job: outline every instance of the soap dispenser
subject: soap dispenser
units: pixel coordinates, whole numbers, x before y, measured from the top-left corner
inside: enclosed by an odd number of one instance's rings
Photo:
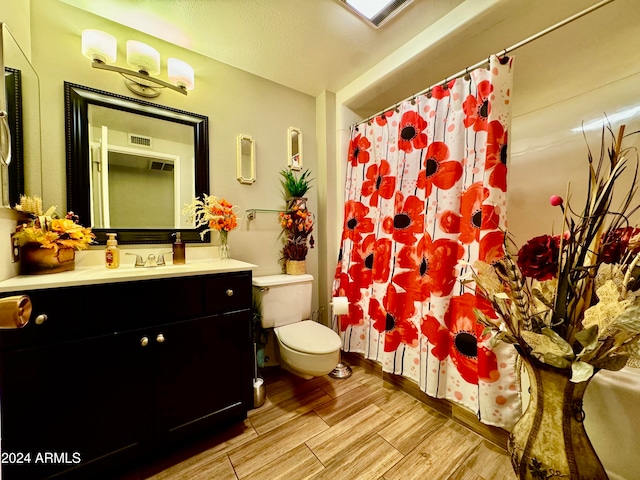
[[[177,232],[172,235],[175,236],[175,240],[173,244],[173,265],[181,264],[185,264],[185,244],[181,241],[181,232]]]
[[[120,254],[116,238],[117,234],[115,233],[108,233],[107,235],[108,239],[106,243],[107,246],[105,252],[105,267],[111,269],[115,269],[119,267],[120,263]]]

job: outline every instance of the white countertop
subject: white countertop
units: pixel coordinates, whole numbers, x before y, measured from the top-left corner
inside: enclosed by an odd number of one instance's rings
[[[78,266],[72,271],[40,275],[20,275],[0,282],[0,293],[13,292],[20,293],[24,290],[29,290],[121,282],[211,274],[244,271],[258,269],[257,265],[231,259],[222,260],[214,259],[188,261],[183,265],[171,265],[152,267],[135,267],[131,265],[121,266],[116,269],[108,269],[102,265]]]

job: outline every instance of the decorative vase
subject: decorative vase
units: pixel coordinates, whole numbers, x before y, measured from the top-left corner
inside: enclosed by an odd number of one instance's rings
[[[290,211],[294,209],[295,206],[299,210],[307,210],[307,198],[305,197],[292,197],[287,200],[287,209]]]
[[[551,367],[535,359],[522,356],[530,381],[530,401],[526,410],[511,431],[508,442],[508,448],[515,473],[520,480],[562,479],[581,480],[606,480],[608,477],[588,437],[583,424],[585,413],[582,408],[583,397],[589,381],[574,383],[570,381],[571,370]]]
[[[220,238],[219,253],[219,257],[222,261],[230,258],[230,253],[228,243],[228,231],[224,230],[220,230]]]
[[[286,273],[290,275],[300,275],[306,273],[306,260],[287,260],[285,265]]]
[[[75,269],[75,250],[72,248],[59,248],[57,251],[51,248],[41,248],[40,244],[25,244],[20,249],[20,273],[26,275],[58,273]]]

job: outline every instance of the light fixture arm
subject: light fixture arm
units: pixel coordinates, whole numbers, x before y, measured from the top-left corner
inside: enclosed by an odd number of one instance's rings
[[[104,63],[95,59],[91,63],[92,67],[95,68],[120,73],[125,79],[126,86],[136,93],[148,97],[156,97],[161,93],[159,88],[168,88],[174,91],[187,95],[187,91],[185,87],[175,85],[158,78],[153,77],[145,72],[139,72]],[[134,77],[143,80],[142,83],[128,77]]]

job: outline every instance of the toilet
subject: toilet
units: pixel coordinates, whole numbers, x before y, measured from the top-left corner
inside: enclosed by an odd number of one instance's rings
[[[262,314],[262,328],[273,329],[277,342],[277,350],[281,367],[303,378],[308,379],[330,373],[340,361],[341,340],[339,335],[331,329],[310,319],[311,315],[311,307],[313,276],[308,274],[298,275],[274,275],[253,277],[253,293]]]

